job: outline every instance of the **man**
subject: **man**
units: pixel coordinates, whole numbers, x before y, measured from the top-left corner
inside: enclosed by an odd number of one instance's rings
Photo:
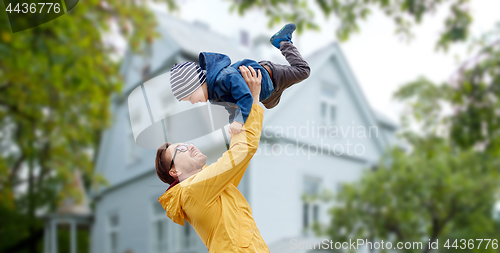
[[[171,185],[159,199],[169,218],[176,223],[183,225],[185,220],[192,225],[210,252],[257,252],[261,253],[270,252],[259,231],[252,216],[251,209],[248,203],[236,187],[237,187],[254,154],[257,150],[262,129],[263,109],[258,105],[262,78],[260,69],[257,74],[252,67],[248,68],[241,66],[240,70],[244,79],[247,83],[253,96],[253,104],[247,120],[243,127],[241,132],[231,135],[230,149],[216,162],[207,167],[206,158],[193,144],[178,143],[174,144],[166,143],[158,149],[155,164],[158,177],[164,182]]]

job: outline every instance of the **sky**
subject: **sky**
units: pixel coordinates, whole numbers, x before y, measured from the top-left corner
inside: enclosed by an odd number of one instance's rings
[[[431,80],[438,83],[448,80],[458,66],[457,57],[462,60],[467,59],[466,44],[454,45],[448,53],[436,52],[435,46],[439,33],[443,27],[443,21],[449,9],[444,6],[434,14],[424,18],[424,22],[414,28],[415,39],[408,43],[400,40],[394,33],[395,27],[392,20],[386,17],[380,12],[375,12],[365,21],[361,23],[360,33],[355,34],[346,42],[341,43],[341,47],[368,101],[375,110],[382,112],[391,119],[398,121],[403,107],[392,99],[392,95],[400,86],[421,76],[425,76]],[[279,29],[282,25],[268,28],[266,18],[263,13],[257,10],[246,13],[243,17],[229,12],[230,2],[221,0],[180,0],[180,11],[172,15],[188,21],[200,21],[208,25],[211,30],[236,40],[241,30],[247,31],[252,39],[260,35],[270,36]],[[318,9],[315,19],[322,29],[318,31],[307,31],[300,35],[294,34],[293,40],[303,56],[307,56],[324,46],[336,40],[334,32],[338,22],[335,18],[325,19]],[[496,10],[500,9],[500,1],[482,0],[471,0],[470,6],[474,20],[471,31],[473,36],[477,36],[493,27],[496,22],[500,20]]]

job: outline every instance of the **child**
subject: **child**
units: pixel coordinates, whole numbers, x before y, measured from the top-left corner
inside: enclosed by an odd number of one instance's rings
[[[228,56],[222,54],[203,52],[199,54],[199,66],[192,62],[188,62],[174,65],[171,70],[170,82],[173,94],[180,101],[190,101],[192,104],[209,100],[214,103],[221,104],[228,110],[230,126],[229,131],[232,135],[238,133],[248,117],[252,105],[253,97],[245,81],[241,75],[240,66],[251,67],[262,74],[261,91],[259,99],[267,109],[274,108],[279,102],[283,91],[291,86],[308,78],[311,69],[291,41],[293,32],[297,26],[293,24],[288,24],[270,38],[271,44],[280,50],[290,65],[281,65],[266,61],[257,62],[247,59],[232,64]]]

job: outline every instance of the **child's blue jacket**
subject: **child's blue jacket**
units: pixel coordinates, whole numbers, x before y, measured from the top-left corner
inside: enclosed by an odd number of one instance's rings
[[[199,53],[199,62],[201,69],[206,70],[208,98],[211,102],[223,105],[229,113],[229,122],[231,123],[235,120],[239,122],[245,123],[252,107],[253,101],[253,97],[249,88],[242,76],[238,67],[242,65],[247,66],[252,66],[255,70],[260,69],[262,75],[261,92],[258,101],[262,101],[269,97],[274,91],[273,83],[267,71],[259,64],[255,61],[248,59],[242,60],[230,65],[231,61],[229,57],[223,54],[206,52]]]

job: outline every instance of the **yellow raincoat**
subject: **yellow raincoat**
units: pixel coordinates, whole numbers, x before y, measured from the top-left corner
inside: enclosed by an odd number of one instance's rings
[[[233,135],[229,150],[216,162],[208,166],[204,165],[203,170],[174,186],[163,194],[159,199],[169,218],[176,223],[184,226],[184,220],[188,221],[194,228],[206,246],[209,252],[213,253],[232,252],[257,252],[261,253],[270,252],[260,233],[252,216],[250,205],[236,187],[237,187],[254,154],[257,150],[262,129],[263,109],[258,104],[253,104],[247,121],[239,134]]]

